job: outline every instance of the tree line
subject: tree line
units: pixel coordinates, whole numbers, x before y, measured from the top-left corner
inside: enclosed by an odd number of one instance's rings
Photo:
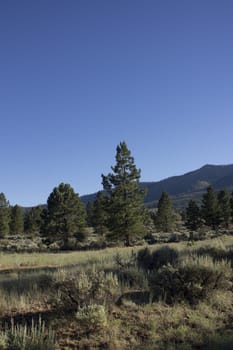
[[[181,217],[184,225],[191,231],[195,231],[204,225],[216,230],[220,227],[228,229],[233,219],[233,195],[226,190],[216,191],[210,186],[203,195],[200,206],[194,200],[190,200],[185,212],[179,213],[173,208],[172,200],[167,192],[163,192],[158,202],[157,211],[146,209],[144,205],[146,190],[139,187],[140,171],[136,166],[130,151],[125,142],[121,142],[116,148],[115,165],[111,167],[111,173],[102,176],[103,191],[98,192],[95,201],[84,207],[79,196],[69,184],[62,183],[53,189],[47,200],[47,206],[37,206],[23,212],[19,205],[11,206],[3,193],[0,193],[0,238],[16,235],[41,235],[48,244],[59,241],[61,248],[66,249],[70,248],[77,242],[84,241],[92,228],[95,234],[100,238],[109,242],[120,242],[128,246],[147,235],[149,226],[158,231],[168,232],[175,229],[177,217]]]

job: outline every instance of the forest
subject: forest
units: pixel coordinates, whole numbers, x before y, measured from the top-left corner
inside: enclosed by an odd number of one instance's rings
[[[167,240],[191,240],[205,237],[209,230],[217,232],[228,230],[231,228],[233,220],[233,194],[225,189],[217,191],[207,185],[206,192],[202,196],[200,204],[191,198],[186,208],[175,209],[168,192],[162,192],[156,208],[147,208],[144,204],[144,199],[146,195],[146,189],[141,189],[139,185],[140,175],[140,170],[136,168],[133,158],[125,142],[121,142],[116,148],[116,164],[112,168],[112,172],[106,176],[102,175],[103,190],[98,192],[95,200],[84,206],[79,196],[69,184],[62,183],[53,189],[48,198],[46,205],[29,208],[22,208],[18,205],[11,206],[4,193],[0,193],[0,238],[0,250],[7,250],[6,243],[9,249],[18,251],[31,250],[39,251],[52,250],[75,250],[93,248],[102,248],[114,245],[124,245],[129,246],[141,244],[145,241],[154,243],[164,237],[164,233],[171,233]],[[21,245],[23,238],[32,240],[34,246]]]

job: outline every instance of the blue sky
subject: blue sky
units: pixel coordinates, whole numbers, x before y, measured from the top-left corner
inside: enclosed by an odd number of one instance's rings
[[[1,158],[0,192],[4,192],[10,203],[28,206],[45,203],[51,191],[61,182],[69,183],[81,195],[94,192],[102,188],[101,173],[107,174],[115,163],[115,150],[120,141],[125,140],[135,159],[135,163],[141,170],[141,181],[157,181],[163,178],[184,173],[207,164],[224,164],[233,163],[233,63],[233,2],[228,0],[16,0],[1,0],[0,5],[0,151]]]

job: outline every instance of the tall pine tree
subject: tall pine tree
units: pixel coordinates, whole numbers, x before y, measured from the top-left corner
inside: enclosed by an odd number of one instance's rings
[[[220,216],[219,207],[218,203],[217,196],[214,190],[210,185],[207,189],[206,193],[203,195],[202,200],[201,213],[202,211],[202,218],[204,219],[205,225],[210,227],[213,229],[217,229],[220,223]]]
[[[9,224],[10,218],[9,203],[6,198],[4,194],[5,193],[0,193],[0,238],[3,238],[9,234]]]
[[[186,227],[191,230],[194,231],[196,231],[201,225],[201,212],[199,207],[194,200],[190,200],[186,209],[186,213],[185,218],[186,218],[185,223]]]
[[[42,224],[42,216],[41,218],[42,212],[42,207],[40,206],[35,206],[37,207],[33,207],[25,213],[24,218],[24,229],[26,233],[34,235],[38,235],[40,232],[40,231]]]
[[[224,190],[219,191],[217,196],[218,202],[219,217],[221,225],[223,225],[224,228],[228,229],[231,217],[231,213],[230,198],[228,191],[224,189]]]
[[[232,191],[230,198],[230,202],[231,216],[231,222],[233,222],[233,193]]]
[[[143,205],[145,191],[139,188],[140,170],[136,168],[133,157],[125,142],[121,142],[116,149],[116,165],[110,168],[113,171],[106,176],[102,175],[102,180],[103,187],[106,192],[108,197],[107,204],[108,220],[107,225],[111,233],[111,239],[124,242],[128,246],[132,244],[135,239],[145,235],[145,228],[144,223],[145,217]]]
[[[20,206],[16,205],[12,207],[11,206],[10,215],[10,234],[13,235],[19,235],[23,233],[24,231],[23,215]]]
[[[96,233],[102,236],[108,232],[107,227],[108,217],[107,208],[108,198],[104,195],[103,191],[98,191],[96,199],[93,204],[92,219],[92,224]]]
[[[158,209],[157,213],[155,217],[155,226],[160,230],[164,232],[168,232],[172,230],[174,228],[175,220],[175,216],[173,206],[170,198],[167,192],[163,192],[159,200],[158,205]]]

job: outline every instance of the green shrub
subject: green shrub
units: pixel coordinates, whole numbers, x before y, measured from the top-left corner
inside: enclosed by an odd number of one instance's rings
[[[136,261],[137,259],[137,266],[142,269],[145,270],[149,270],[153,269],[153,264],[151,251],[146,247],[147,248],[140,249],[137,254]]]
[[[177,264],[178,260],[178,251],[175,249],[168,246],[162,246],[162,247],[156,250],[152,253],[152,259],[153,267],[157,269],[158,269],[163,266],[169,264],[173,266]]]
[[[51,302],[56,304],[56,306],[61,307],[67,309],[76,309],[92,303],[104,304],[106,300],[110,301],[112,296],[116,289],[118,284],[117,278],[111,274],[106,274],[102,271],[93,271],[89,272],[77,272],[70,275],[60,276],[62,277],[54,282],[54,287],[57,291],[57,297],[54,301],[53,296]]]
[[[215,262],[209,257],[192,257],[183,261],[176,267],[169,265],[164,266],[157,271],[154,271],[149,277],[149,286],[154,298],[161,298],[166,302],[170,304],[185,301],[191,304],[195,304],[211,295],[214,290],[228,288],[230,281],[231,270],[229,264],[226,262]]]
[[[130,267],[132,268],[122,270],[119,272],[118,273],[118,277],[119,283],[123,286],[127,286],[131,288],[142,288],[144,289],[148,287],[148,284],[147,277],[144,272],[143,270],[139,270],[139,269],[135,267]]]
[[[163,266],[168,264],[173,265],[175,265],[178,261],[178,251],[175,249],[171,248],[168,246],[163,246],[160,248],[155,250],[151,253],[149,249],[147,248],[142,249],[138,251],[137,258],[137,264],[139,268],[141,268],[146,271],[150,271],[154,269],[158,269]]]
[[[104,305],[92,304],[91,305],[87,305],[80,308],[78,310],[76,313],[76,318],[80,325],[85,328],[86,331],[91,331],[95,330],[104,329],[107,325],[107,314]]]

